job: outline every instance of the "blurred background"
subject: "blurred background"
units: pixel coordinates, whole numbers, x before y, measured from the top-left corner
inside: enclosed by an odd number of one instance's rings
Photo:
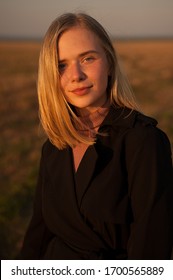
[[[39,124],[36,86],[37,80],[38,57],[43,37],[51,22],[59,15],[65,12],[85,12],[96,18],[107,30],[113,41],[136,96],[144,113],[158,119],[159,127],[166,132],[173,146],[173,15],[173,0],[106,0],[89,0],[85,1],[79,0],[68,1],[64,0],[0,0],[0,127],[1,131],[0,145],[0,259],[16,259],[21,247],[23,236],[31,216],[34,191],[37,178],[41,147],[45,139],[44,135]]]

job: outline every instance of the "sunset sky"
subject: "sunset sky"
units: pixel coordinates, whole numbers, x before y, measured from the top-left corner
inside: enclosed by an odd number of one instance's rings
[[[85,12],[96,18],[106,29],[110,35],[120,37],[173,37],[173,0],[94,0],[88,0],[86,1],[78,0],[5,0],[0,0],[0,37],[23,37],[42,38],[51,22],[59,15],[65,12]]]

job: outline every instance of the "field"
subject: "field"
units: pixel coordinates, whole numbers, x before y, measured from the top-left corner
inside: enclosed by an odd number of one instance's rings
[[[40,47],[40,42],[16,42],[0,42],[0,126],[1,130],[0,145],[0,180],[1,184],[0,203],[0,253],[1,259],[16,259],[19,251],[24,233],[32,212],[32,205],[34,189],[36,183],[40,154],[41,147],[45,137],[39,125],[36,89],[38,58]],[[139,40],[141,41],[122,41],[114,42],[123,65],[142,110],[148,115],[155,117],[159,123],[159,127],[167,133],[172,145],[173,145],[173,46],[173,41],[169,40],[161,41],[157,40],[149,41]]]

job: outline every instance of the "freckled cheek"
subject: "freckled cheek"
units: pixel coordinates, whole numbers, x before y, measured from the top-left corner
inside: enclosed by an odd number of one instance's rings
[[[100,85],[104,85],[107,84],[108,78],[108,73],[105,71],[100,71],[99,73],[98,71],[95,77],[95,79]]]
[[[95,81],[99,81],[99,80],[103,79],[104,75],[103,71],[101,71],[100,67],[99,69],[95,68],[95,69],[88,71],[87,76],[88,78]]]
[[[97,65],[96,66],[93,70],[92,76],[95,77],[96,80],[103,80],[107,79],[108,75],[108,66],[106,62],[102,62],[104,63],[101,63]]]

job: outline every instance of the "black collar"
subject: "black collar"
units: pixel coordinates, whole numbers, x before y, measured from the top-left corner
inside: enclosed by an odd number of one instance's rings
[[[136,122],[140,122],[143,126],[147,126],[150,125],[155,126],[157,125],[157,121],[154,119],[150,117],[146,116],[139,112],[135,110],[130,109],[126,107],[119,107],[111,106],[109,111],[107,115],[103,121],[101,125],[99,130],[103,130],[101,129],[106,126],[119,127],[123,127],[130,128],[134,127],[134,126]]]

